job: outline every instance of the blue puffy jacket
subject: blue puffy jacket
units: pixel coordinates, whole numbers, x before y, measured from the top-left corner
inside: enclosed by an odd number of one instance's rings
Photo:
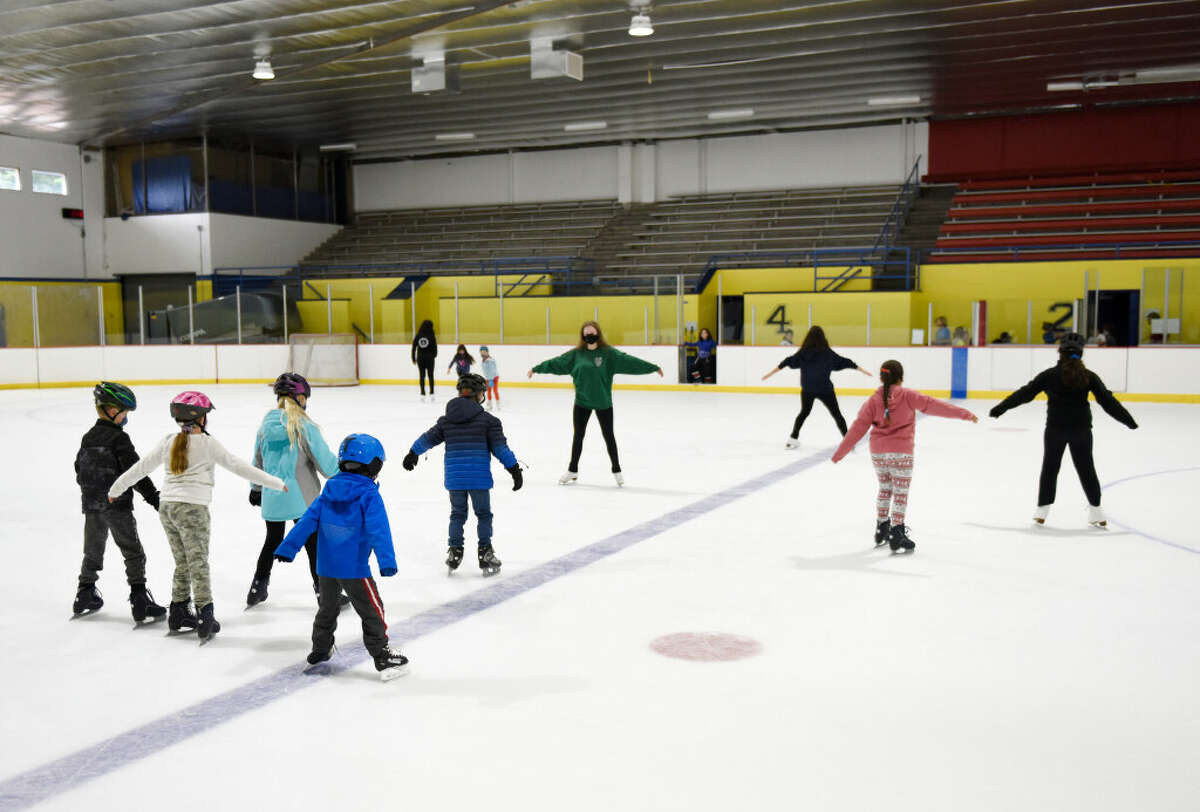
[[[494,486],[489,460],[493,454],[506,469],[518,464],[515,456],[507,445],[500,420],[484,410],[482,406],[471,398],[455,397],[448,402],[445,415],[412,445],[411,451],[419,455],[445,441],[446,446],[444,462],[444,483],[447,490],[487,490]]]
[[[291,561],[313,532],[317,533],[317,574],[324,577],[346,579],[371,577],[369,558],[373,550],[381,574],[394,574],[397,569],[387,513],[376,482],[361,474],[342,472],[327,481],[322,492],[288,534],[275,552]]]
[[[264,521],[284,521],[298,519],[322,491],[318,472],[328,479],[338,473],[338,459],[330,450],[316,425],[307,419],[303,421],[299,442],[293,445],[287,431],[287,418],[284,410],[277,408],[267,412],[257,433],[253,461],[254,466],[282,479],[288,487],[288,492],[263,489],[261,511]]]

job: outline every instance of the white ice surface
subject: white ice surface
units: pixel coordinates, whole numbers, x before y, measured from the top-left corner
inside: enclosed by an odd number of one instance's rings
[[[1199,737],[1200,541],[1193,507],[1200,489],[1200,407],[1131,403],[1142,429],[1132,433],[1096,410],[1097,469],[1106,489],[1104,504],[1116,526],[1106,532],[1085,527],[1084,499],[1067,458],[1048,526],[1031,528],[1045,406],[1039,402],[977,425],[933,418],[920,421],[909,515],[917,555],[896,558],[872,547],[874,480],[865,446],[836,466],[827,461],[837,430],[818,404],[795,452],[783,449],[798,397],[706,393],[617,392],[616,423],[627,487],[614,487],[597,424],[591,424],[578,486],[559,487],[570,443],[570,392],[505,389],[502,416],[511,447],[530,468],[518,494],[497,464],[493,505],[502,579],[809,455],[822,456],[816,466],[497,606],[398,647],[412,659],[409,676],[383,685],[366,662],[45,801],[44,809],[446,809],[1195,810]],[[99,615],[69,622],[83,530],[71,465],[80,435],[94,419],[87,390],[0,391],[0,447],[4,448],[0,634],[5,662],[0,681],[0,782],[280,670],[302,667],[315,606],[303,558],[275,568],[267,604],[241,611],[264,529],[240,479],[218,472],[210,559],[220,635],[203,649],[189,636],[166,639],[164,624],[132,631],[120,553],[110,541],[100,585],[107,603]],[[472,518],[467,561],[452,579],[443,568],[447,507],[438,448],[409,474],[399,464],[408,446],[443,408],[419,402],[412,388],[364,387],[316,392],[311,411],[332,446],[351,430],[375,433],[390,453],[381,480],[395,538],[400,575],[378,581],[391,623],[489,585],[474,566]],[[213,386],[212,434],[246,457],[270,397],[263,386]],[[737,662],[699,663],[665,658],[648,648],[656,636],[687,631],[734,633],[762,642],[762,654]],[[172,560],[155,513],[135,497],[152,591],[168,603]],[[141,450],[172,429],[165,406],[175,388],[142,386],[129,432]],[[337,640],[347,649],[361,642],[357,618],[344,612]],[[862,400],[842,399],[849,420]],[[991,403],[969,401],[982,417]]]

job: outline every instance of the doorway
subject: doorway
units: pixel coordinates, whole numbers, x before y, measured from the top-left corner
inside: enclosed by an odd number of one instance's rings
[[[744,296],[721,296],[721,344],[743,344],[744,316]]]
[[[1102,331],[1106,334],[1111,345],[1116,346],[1136,346],[1138,342],[1139,326],[1140,291],[1135,289],[1129,290],[1111,290],[1089,291],[1086,304],[1088,339]]]

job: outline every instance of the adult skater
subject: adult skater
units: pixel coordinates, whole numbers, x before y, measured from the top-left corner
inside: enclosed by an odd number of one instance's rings
[[[1065,448],[1070,447],[1072,459],[1089,504],[1088,519],[1090,526],[1106,527],[1106,518],[1101,508],[1101,491],[1094,465],[1091,410],[1088,401],[1089,391],[1109,416],[1133,430],[1137,428],[1137,423],[1096,374],[1085,367],[1082,361],[1085,340],[1078,332],[1063,335],[1059,348],[1059,360],[1055,366],[1040,373],[1029,383],[1012,393],[988,412],[992,418],[997,418],[1010,409],[1033,400],[1040,392],[1046,392],[1048,399],[1044,437],[1044,450],[1034,522],[1043,524],[1055,499],[1057,478]]]
[[[418,330],[412,345],[412,361],[418,368],[421,398],[425,398],[425,380],[428,375],[430,398],[434,393],[434,362],[437,355],[437,344],[432,321],[427,319],[423,321]]]
[[[909,487],[913,471],[916,411],[930,415],[978,422],[978,418],[970,411],[901,386],[904,374],[902,365],[897,360],[888,360],[881,365],[880,376],[881,387],[864,403],[851,427],[832,457],[834,464],[845,457],[866,432],[870,429],[869,447],[878,482],[875,542],[877,546],[887,541],[893,552],[910,552],[916,547],[909,536],[905,521]]]
[[[277,405],[264,416],[256,436],[252,465],[283,480],[289,486],[287,491],[264,490],[257,484],[252,486],[249,497],[250,504],[259,507],[266,526],[265,539],[257,560],[255,573],[246,598],[247,608],[267,600],[274,553],[283,540],[286,522],[298,520],[313,501],[320,495],[321,483],[318,475],[328,478],[338,474],[338,461],[326,443],[317,424],[311,420],[306,410],[312,388],[303,376],[293,373],[282,373],[272,385]],[[305,544],[314,591],[319,595],[319,580],[316,566],[317,540],[314,534]]]
[[[821,326],[812,326],[806,335],[799,350],[762,377],[764,381],[783,368],[801,369],[801,410],[795,419],[790,437],[785,444],[786,449],[797,449],[799,432],[811,411],[815,400],[819,400],[829,411],[843,438],[847,432],[847,424],[839,408],[834,387],[830,378],[831,372],[846,369],[855,369],[871,378],[871,373],[857,366],[855,362],[839,355],[831,349]]]
[[[606,343],[598,323],[588,320],[580,328],[580,340],[577,347],[560,356],[540,363],[528,371],[527,377],[532,378],[534,373],[572,376],[575,392],[573,419],[574,428],[571,457],[567,471],[559,478],[559,484],[566,485],[578,481],[578,466],[587,425],[593,410],[596,413],[606,445],[616,483],[620,486],[624,484],[613,427],[612,382],[615,374],[647,374],[655,372],[662,378],[663,370],[656,365],[617,350]]]

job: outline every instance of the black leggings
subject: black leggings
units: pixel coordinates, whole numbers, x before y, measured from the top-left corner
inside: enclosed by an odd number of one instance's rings
[[[1055,502],[1057,480],[1064,451],[1069,446],[1073,463],[1088,501],[1091,506],[1099,506],[1101,501],[1101,491],[1093,460],[1093,436],[1090,427],[1074,428],[1067,429],[1047,426],[1044,435],[1044,454],[1039,484],[1038,505],[1049,505]]]
[[[818,400],[827,408],[834,420],[840,433],[845,436],[847,432],[847,424],[839,408],[835,393],[831,391],[822,393],[811,393],[807,391],[801,391],[802,409],[795,419],[791,435],[792,439],[797,439],[802,426],[812,410],[814,400]]]
[[[588,422],[592,413],[593,409],[576,404],[573,411],[573,421],[574,429],[571,459],[567,470],[573,473],[577,473],[585,435]],[[611,470],[615,473],[621,471],[618,455],[618,451],[613,428],[613,408],[599,409],[594,410],[598,419],[612,466]]]
[[[282,542],[285,535],[285,521],[265,521],[266,527],[266,537],[256,565],[255,579],[269,579],[272,569],[274,552]],[[317,549],[317,536],[314,532],[304,544],[308,559],[310,572],[315,590],[319,583],[316,569]]]
[[[417,364],[419,372],[420,392],[423,396],[425,393],[425,381],[427,375],[428,377],[430,394],[434,394],[434,358],[426,359],[418,355]]]

